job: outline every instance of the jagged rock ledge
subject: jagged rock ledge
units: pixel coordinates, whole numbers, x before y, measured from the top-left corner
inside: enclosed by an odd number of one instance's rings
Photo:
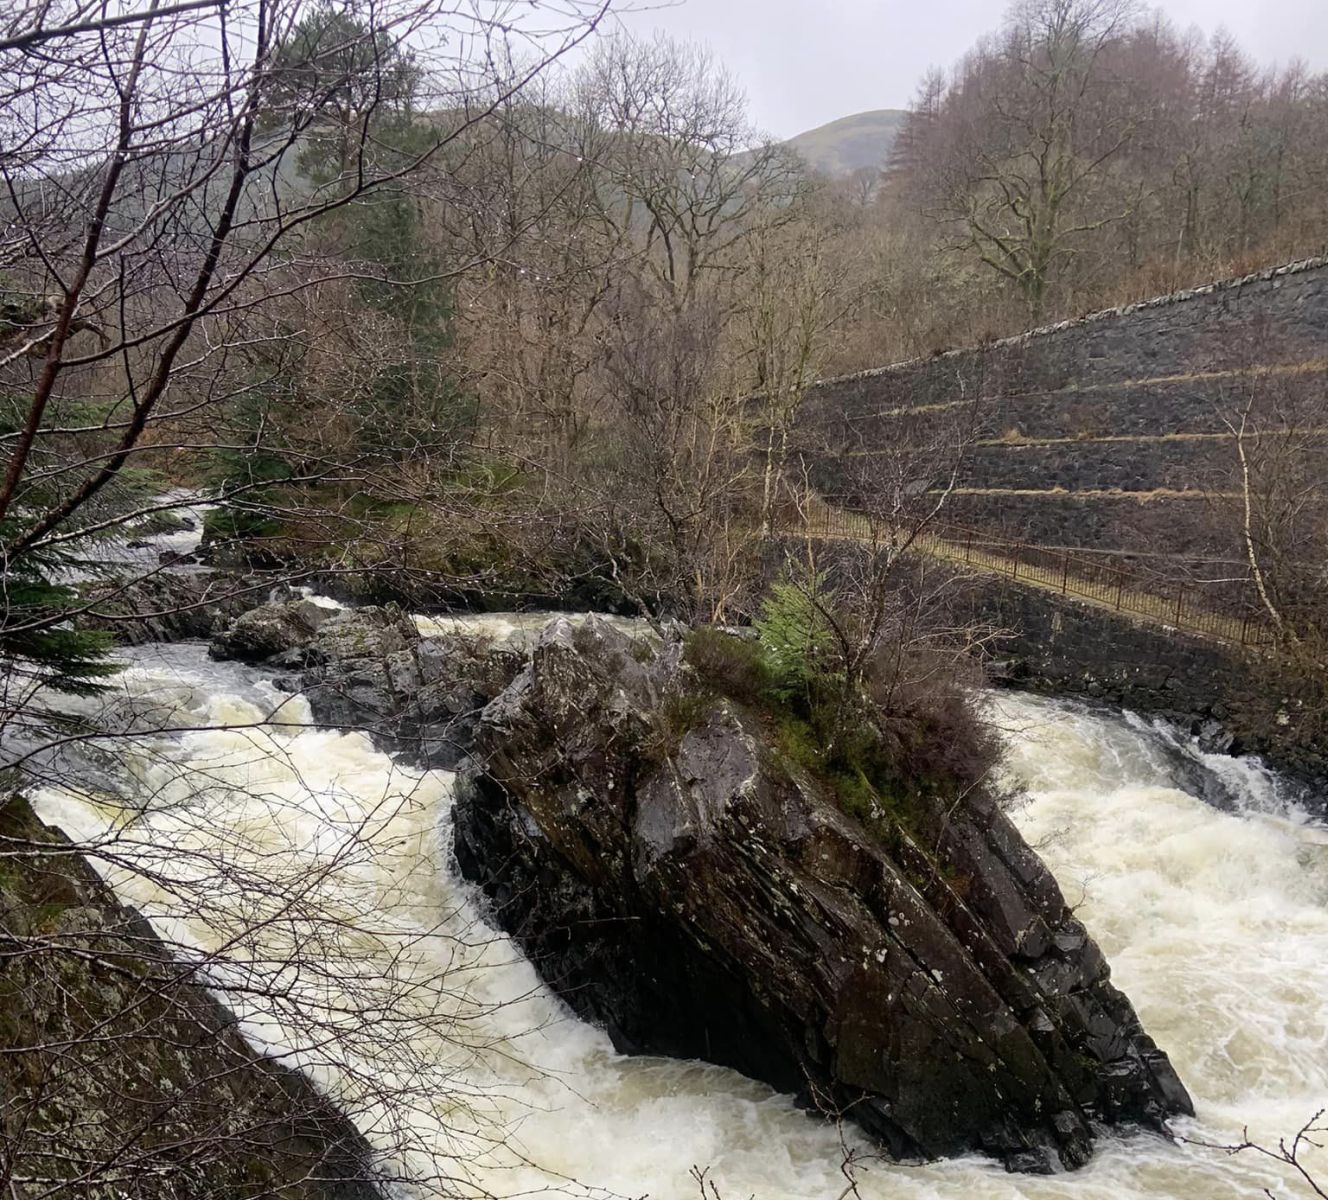
[[[256,572],[244,573],[208,570],[182,571],[164,569],[148,574],[131,574],[124,578],[99,579],[79,585],[81,601],[74,623],[79,629],[108,631],[122,644],[132,645],[208,638],[216,628],[224,628],[251,609],[268,601],[275,591],[282,600],[296,594],[278,578]]]
[[[278,600],[250,610],[214,633],[209,648],[212,657],[264,663],[290,672],[277,680],[279,687],[306,695],[316,722],[321,726],[365,731],[386,748],[423,767],[453,769],[471,749],[480,711],[520,669],[523,659],[519,651],[468,636],[421,637],[413,620],[395,605],[333,610],[306,600]]]
[[[1095,944],[1069,910],[1052,876],[988,796],[952,797],[882,837],[842,811],[819,782],[782,759],[756,716],[725,700],[709,702],[676,738],[659,719],[665,700],[690,688],[677,642],[653,649],[593,619],[549,624],[520,674],[482,713],[453,816],[460,868],[492,899],[494,916],[579,1014],[605,1026],[620,1051],[700,1058],[736,1068],[827,1112],[847,1115],[898,1157],[933,1156],[981,1150],[1022,1171],[1081,1166],[1090,1157],[1095,1125],[1126,1123],[1164,1132],[1167,1116],[1193,1109],[1165,1054],[1148,1038]]]

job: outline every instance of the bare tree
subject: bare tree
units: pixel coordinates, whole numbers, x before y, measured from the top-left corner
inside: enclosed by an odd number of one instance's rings
[[[909,296],[935,332],[916,351],[932,348],[985,332],[1012,332],[1054,312],[1069,316],[1320,252],[1322,205],[1316,192],[1324,80],[1295,65],[1281,71],[1263,71],[1225,34],[1205,42],[1191,34],[1178,34],[1160,15],[1115,0],[1040,0],[1017,6],[1000,32],[985,38],[946,76],[934,72],[924,80],[896,145],[880,202],[892,225],[912,224],[913,255],[932,267]],[[991,284],[999,283],[1022,304],[1011,306]]]
[[[933,196],[944,215],[962,228],[962,236],[986,266],[1012,282],[1022,293],[1035,320],[1042,315],[1055,274],[1083,234],[1099,229],[1115,214],[1077,210],[1077,202],[1126,144],[1133,130],[1133,109],[1125,103],[1126,82],[1113,77],[1108,51],[1125,34],[1131,7],[1116,0],[1032,0],[1017,8],[1011,24],[995,43],[982,48],[969,60],[941,106],[954,112],[930,118],[944,143],[933,147]]]
[[[940,413],[892,413],[885,435],[875,420],[845,422],[839,414],[812,406],[798,435],[797,452],[804,482],[797,497],[800,519],[791,532],[803,532],[797,552],[788,551],[788,578],[824,627],[821,675],[833,682],[835,725],[828,733],[831,747],[851,733],[865,703],[877,724],[908,709],[902,698],[911,693],[916,701],[934,679],[943,694],[992,634],[965,620],[950,620],[948,597],[963,584],[962,573],[928,559],[928,538],[935,537],[948,501],[961,477],[982,416],[983,382],[960,367],[955,382],[961,400]]]
[[[419,929],[399,906],[432,867],[426,855],[380,895],[363,889],[362,864],[391,838],[429,838],[417,823],[430,781],[385,767],[379,794],[348,795],[330,778],[320,794],[344,806],[309,844],[305,716],[254,695],[248,718],[207,710],[207,699],[140,668],[115,681],[110,638],[73,627],[129,596],[127,620],[147,617],[135,586],[160,574],[155,559],[98,563],[97,544],[134,538],[199,500],[350,554],[346,534],[369,502],[416,510],[436,499],[457,458],[427,354],[401,354],[397,331],[425,347],[444,322],[431,290],[475,263],[422,253],[421,219],[474,130],[597,24],[601,3],[347,6],[241,0],[240,4],[154,4],[130,14],[79,4],[21,6],[0,31],[0,457],[0,552],[3,556],[0,721],[3,779],[67,826],[65,839],[34,818],[20,797],[0,803],[0,974],[6,1009],[0,1109],[0,1189],[15,1200],[107,1196],[366,1195],[383,1178],[423,1182],[442,1195],[462,1187],[454,1163],[411,1117],[448,1097],[451,1142],[481,1156],[502,1146],[503,1128],[458,1081],[457,1063],[490,1052],[466,978],[489,936],[445,910]],[[303,577],[297,567],[225,586],[242,598]],[[203,606],[187,592],[162,591],[168,610]],[[491,61],[520,56],[526,67],[495,78]],[[108,579],[91,593],[73,580],[98,572]],[[202,492],[184,500],[167,489],[179,481]],[[253,1030],[281,1036],[269,1055]]]
[[[1232,549],[1245,566],[1244,580],[1253,609],[1271,626],[1283,648],[1291,653],[1321,643],[1328,620],[1322,604],[1325,557],[1328,553],[1328,486],[1317,463],[1328,435],[1322,419],[1323,376],[1316,362],[1301,362],[1295,345],[1287,345],[1257,324],[1228,334],[1215,361],[1219,364],[1214,410],[1231,446],[1209,487],[1215,499],[1211,518],[1217,530],[1236,542]]]
[[[760,397],[762,433],[761,526],[767,535],[775,531],[776,511],[789,478],[790,445],[808,386],[817,378],[828,353],[832,327],[855,299],[853,283],[843,275],[844,264],[836,258],[829,231],[815,216],[765,232],[752,243],[740,316],[740,345],[749,362],[752,392]]]
[[[1292,1168],[1308,1190],[1307,1194],[1328,1199],[1328,1190],[1308,1160],[1314,1150],[1322,1149],[1322,1142],[1318,1140],[1328,1131],[1323,1122],[1326,1109],[1315,1113],[1293,1136],[1279,1138],[1275,1146],[1251,1140],[1246,1129],[1240,1142],[1224,1144],[1188,1139],[1192,1144],[1233,1155],[1248,1154],[1262,1157]],[[1272,1200],[1279,1200],[1271,1190],[1265,1189],[1265,1193]]]
[[[649,275],[668,304],[680,312],[697,299],[706,282],[734,269],[753,230],[787,219],[778,201],[795,194],[801,183],[801,167],[788,151],[757,138],[746,116],[744,96],[724,70],[699,48],[660,37],[647,43],[620,39],[602,45],[578,80],[579,101],[587,120],[608,131],[603,160],[617,197],[606,213],[619,229],[641,238]]]
[[[773,298],[776,244],[803,216],[804,181],[795,159],[754,137],[738,89],[704,53],[663,39],[642,43],[621,37],[602,43],[567,86],[528,108],[510,110],[487,136],[473,186],[492,195],[494,223],[515,232],[512,255],[464,285],[468,346],[479,352],[490,431],[543,484],[534,502],[552,524],[580,530],[614,584],[654,611],[664,596],[694,614],[722,614],[750,581],[754,524],[759,523],[758,418],[748,400],[780,357],[773,395],[791,384],[779,340],[789,325]],[[829,301],[812,297],[806,342],[822,333]],[[512,152],[524,130],[535,130],[534,151]],[[807,348],[792,351],[807,379],[812,358]],[[530,421],[553,436],[531,438]]]
[[[123,520],[125,486],[163,442],[207,437],[209,418],[254,382],[226,374],[240,347],[273,349],[289,333],[270,319],[273,303],[363,269],[323,248],[366,205],[390,198],[549,62],[546,53],[496,91],[484,68],[483,46],[512,28],[505,5],[481,7],[441,29],[428,3],[380,6],[365,14],[259,1],[238,11],[179,13],[93,34],[44,41],[41,54],[9,50],[5,78],[12,81],[1,117],[5,131],[6,234],[0,248],[9,295],[34,318],[9,336],[1,365],[14,408],[0,499],[5,561],[11,571]],[[599,8],[572,4],[551,41],[555,54],[583,35]],[[303,463],[308,477],[352,476],[366,464],[344,459]],[[379,257],[368,272],[389,284],[401,264]],[[311,157],[320,159],[317,170],[295,170]],[[98,330],[95,344],[76,330]]]

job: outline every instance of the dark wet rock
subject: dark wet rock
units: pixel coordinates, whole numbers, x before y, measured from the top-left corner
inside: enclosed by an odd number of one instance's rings
[[[130,645],[209,638],[214,630],[268,599],[274,587],[273,581],[260,575],[237,575],[214,571],[178,572],[160,570],[154,573],[128,579],[100,580],[79,585],[85,609],[73,619],[77,628],[109,631],[120,643]]]
[[[267,665],[278,669],[291,671],[302,670],[313,665],[317,657],[317,653],[311,645],[305,644],[288,648],[270,656],[265,660]]]
[[[310,658],[317,664],[303,678],[316,720],[321,724],[350,727],[369,727],[388,734],[422,682],[413,651],[420,637],[409,617],[393,607],[370,607],[336,612],[309,637]]]
[[[1239,751],[1238,742],[1215,721],[1204,722],[1180,713],[1165,713],[1152,723],[1150,745],[1162,760],[1160,764],[1175,786],[1219,810],[1231,812],[1240,810],[1242,797],[1238,786],[1207,762],[1203,755],[1236,755]],[[1107,709],[1103,715],[1110,719],[1119,719],[1119,714]]]
[[[265,1056],[242,1037],[235,1017],[197,983],[196,969],[175,960],[140,913],[121,904],[60,831],[44,824],[21,797],[0,801],[0,1123],[0,1161],[12,1172],[10,1189],[17,1200],[54,1190],[92,1200],[230,1200],[237,1197],[279,1196],[292,1200],[377,1200],[371,1148],[306,1077]],[[45,1181],[30,1191],[29,1179]]]
[[[309,646],[320,628],[333,614],[333,610],[305,598],[270,602],[244,612],[214,633],[209,646],[209,654],[213,659],[259,662]]]
[[[1221,755],[1234,755],[1240,752],[1236,738],[1215,718],[1209,718],[1201,723],[1196,733],[1197,744],[1202,753]]]
[[[1168,1114],[1191,1111],[1188,1096],[1164,1054],[1147,1037],[1097,947],[1067,907],[1054,880],[995,803],[985,796],[934,800],[908,819],[886,818],[871,830],[842,811],[819,782],[780,758],[760,718],[723,700],[702,704],[687,730],[671,732],[662,699],[689,686],[676,640],[653,651],[594,618],[580,627],[560,619],[546,627],[522,672],[486,707],[475,733],[476,757],[462,772],[454,818],[456,856],[462,869],[492,900],[494,919],[514,935],[545,977],[580,1015],[603,1026],[621,1051],[699,1058],[737,1068],[824,1111],[847,1114],[897,1156],[928,1156],[982,1150],[1026,1172],[1082,1164],[1090,1157],[1094,1124],[1133,1123],[1161,1130]]]
[[[316,722],[327,727],[368,731],[384,747],[428,768],[454,769],[468,751],[480,711],[519,670],[522,660],[516,651],[494,647],[481,637],[456,635],[422,638],[411,618],[396,605],[333,609],[297,597],[269,602],[228,622],[213,636],[209,652],[215,657],[259,661],[288,674],[273,680],[281,691],[306,693]]]
[[[481,710],[520,669],[522,658],[516,651],[489,645],[483,638],[455,635],[421,638],[413,621],[395,606],[370,606],[338,612],[319,627],[305,649],[312,665],[301,675],[299,689],[307,694],[315,720],[321,725],[368,730],[386,747],[425,767],[452,769],[462,760],[472,743]]]

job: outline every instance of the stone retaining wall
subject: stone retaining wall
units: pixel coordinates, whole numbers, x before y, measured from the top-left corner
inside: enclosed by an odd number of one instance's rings
[[[910,422],[943,421],[978,399],[977,441],[948,519],[1047,544],[1220,556],[1239,553],[1228,521],[1214,521],[1202,502],[1179,492],[1230,491],[1237,486],[1237,456],[1224,419],[1240,409],[1253,366],[1270,387],[1328,387],[1328,260],[1316,259],[1098,314],[993,343],[822,382],[811,390],[803,410],[799,441],[822,494],[854,504],[855,492],[870,486],[872,456],[887,454]]]

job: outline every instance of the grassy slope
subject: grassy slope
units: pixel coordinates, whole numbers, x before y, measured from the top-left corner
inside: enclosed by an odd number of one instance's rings
[[[800,134],[789,140],[788,144],[800,153],[812,167],[832,175],[847,175],[863,167],[875,168],[883,165],[906,116],[904,110],[882,109],[850,115]]]

